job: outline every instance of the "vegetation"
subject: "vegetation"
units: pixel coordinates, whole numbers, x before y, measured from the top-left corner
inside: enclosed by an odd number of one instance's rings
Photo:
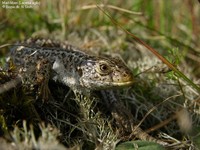
[[[125,2],[121,0],[100,1],[58,0],[51,1],[41,0],[38,7],[30,8],[9,9],[3,8],[1,2],[0,13],[0,87],[14,78],[14,66],[6,70],[5,65],[6,56],[9,52],[9,47],[4,45],[13,43],[31,37],[43,37],[63,41],[67,40],[71,44],[81,48],[86,49],[97,55],[103,54],[122,57],[133,72],[135,76],[135,84],[131,87],[118,91],[120,100],[129,108],[140,127],[153,136],[164,140],[172,144],[171,149],[196,149],[200,148],[200,106],[200,97],[198,89],[200,82],[200,48],[200,24],[199,20],[200,16],[200,5],[198,1],[184,0],[169,1],[147,0],[130,0]],[[10,148],[11,149],[47,149],[50,147],[53,149],[65,149],[66,147],[70,149],[115,149],[119,150],[126,149],[164,149],[161,146],[150,142],[138,141],[135,139],[126,139],[114,125],[111,115],[105,110],[101,100],[96,100],[80,97],[75,97],[69,88],[50,81],[49,86],[54,99],[44,103],[38,98],[36,98],[37,90],[24,86],[18,86],[0,95],[0,140],[2,144],[0,149]],[[140,43],[138,43],[135,39],[113,23],[112,21],[100,8],[110,15],[122,27],[144,41],[150,46],[154,48],[174,66],[180,70],[182,74],[190,79],[189,83],[170,68]]]

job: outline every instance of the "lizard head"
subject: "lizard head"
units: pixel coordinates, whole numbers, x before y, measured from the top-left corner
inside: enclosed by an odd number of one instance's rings
[[[112,58],[96,57],[92,57],[83,62],[80,68],[81,69],[81,73],[80,84],[84,87],[96,90],[101,89],[107,89],[117,87],[121,87],[131,85],[133,82],[133,75],[126,65],[120,60],[118,59]]]

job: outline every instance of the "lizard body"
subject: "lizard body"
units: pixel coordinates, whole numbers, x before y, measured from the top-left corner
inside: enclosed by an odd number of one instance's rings
[[[43,96],[48,98],[49,89],[48,91],[48,80],[53,79],[58,81],[71,88],[75,93],[86,94],[91,92],[95,90],[101,90],[103,95],[105,99],[109,101],[110,105],[111,113],[116,120],[129,132],[135,132],[135,136],[143,140],[147,140],[157,142],[163,145],[167,144],[150,136],[139,128],[135,128],[130,111],[123,106],[123,104],[118,102],[116,97],[113,94],[112,89],[117,87],[130,86],[133,82],[133,76],[131,72],[125,64],[121,60],[113,58],[100,57],[87,54],[87,53],[77,48],[72,46],[65,43],[61,44],[58,42],[53,42],[49,40],[33,39],[28,40],[20,43],[13,47],[11,51],[10,57],[17,69],[21,75],[22,80],[24,80],[24,76],[28,75],[27,80],[41,84],[41,91],[45,93]],[[107,89],[111,89],[108,93]],[[123,109],[122,111],[119,109]]]
[[[11,51],[11,58],[13,62],[17,68],[23,68],[22,70],[28,71],[31,70],[31,67],[36,67],[38,62],[44,59],[49,62],[50,66],[49,70],[51,74],[51,78],[53,78],[68,86],[74,90],[81,92],[86,89],[90,90],[97,90],[125,86],[129,85],[133,83],[133,77],[131,71],[127,68],[123,62],[118,59],[111,58],[100,57],[89,55],[77,48],[70,45],[65,45],[57,47],[44,47],[40,42],[39,44],[36,39],[35,43],[31,42],[32,43],[25,42],[19,43],[23,46],[14,46]],[[44,72],[43,74],[48,74]]]

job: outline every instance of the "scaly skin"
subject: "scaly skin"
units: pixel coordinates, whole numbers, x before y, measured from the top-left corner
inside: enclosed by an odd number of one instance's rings
[[[47,84],[49,79],[53,79],[62,83],[71,88],[75,93],[84,94],[86,95],[92,91],[97,90],[102,90],[102,94],[104,95],[104,98],[108,100],[111,106],[111,113],[118,123],[128,132],[133,132],[132,134],[139,138],[143,140],[155,141],[163,145],[167,144],[150,136],[143,131],[139,128],[135,128],[133,120],[131,118],[132,116],[130,112],[122,103],[118,102],[112,92],[106,90],[111,89],[117,87],[130,86],[133,82],[133,76],[131,72],[127,67],[121,60],[113,58],[109,58],[93,56],[86,53],[77,48],[70,45],[66,43],[52,42],[51,40],[37,39],[30,39],[20,43],[12,48],[10,57],[17,69],[21,75],[22,80],[25,82],[31,82],[31,84],[37,84],[41,85],[41,93],[44,93],[43,99],[48,99],[48,95],[49,91]],[[123,111],[120,110],[122,107]]]
[[[70,45],[56,45],[59,47],[44,47],[43,43],[37,41],[31,41],[31,43],[25,42],[19,44],[20,46],[14,46],[11,51],[11,59],[18,69],[23,71],[21,72],[27,72],[31,70],[31,68],[36,67],[38,62],[46,59],[49,63],[51,67],[49,72],[45,70],[47,72],[41,73],[46,75],[46,74],[50,73],[50,78],[55,79],[62,83],[79,92],[95,90],[107,89],[109,88],[120,87],[129,85],[133,83],[133,77],[131,72],[120,59],[100,57],[89,55],[77,48]]]

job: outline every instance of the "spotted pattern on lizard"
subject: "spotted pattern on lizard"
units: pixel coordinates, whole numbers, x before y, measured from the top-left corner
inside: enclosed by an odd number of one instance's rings
[[[57,47],[45,47],[36,41],[33,41],[36,43],[27,44],[26,41],[21,43],[20,42],[21,46],[14,46],[11,51],[11,58],[16,67],[26,72],[30,70],[37,65],[38,61],[45,59],[50,63],[51,68],[49,72],[52,79],[58,80],[60,82],[65,84],[74,90],[81,92],[88,90],[88,91],[95,90],[105,89],[109,88],[125,86],[129,85],[133,83],[133,77],[131,72],[126,66],[123,62],[118,59],[112,58],[113,59],[108,58],[89,55],[77,48],[70,45],[66,45]]]
[[[119,103],[116,98],[113,94],[113,92],[108,92],[105,90],[131,85],[133,82],[133,76],[131,72],[125,64],[121,60],[114,58],[109,58],[90,55],[79,49],[71,45],[64,43],[54,42],[50,40],[38,39],[29,39],[25,41],[18,44],[12,48],[10,56],[11,60],[15,65],[22,79],[27,78],[26,80],[30,79],[31,83],[40,84],[42,88],[41,92],[46,91],[48,94],[48,80],[51,79],[58,81],[69,87],[76,93],[87,94],[95,90],[101,90],[104,95],[105,99],[109,100],[110,106],[112,107],[110,111],[114,118],[129,132],[135,132],[135,136],[141,139],[145,140],[154,141],[164,145],[168,143],[156,139],[150,136],[143,131],[139,128],[135,128],[134,123],[131,118],[132,117],[131,113],[127,110],[123,104]],[[45,93],[44,99],[48,99],[47,94]],[[123,111],[120,111],[120,107],[124,109]],[[123,117],[128,116],[128,119]]]

